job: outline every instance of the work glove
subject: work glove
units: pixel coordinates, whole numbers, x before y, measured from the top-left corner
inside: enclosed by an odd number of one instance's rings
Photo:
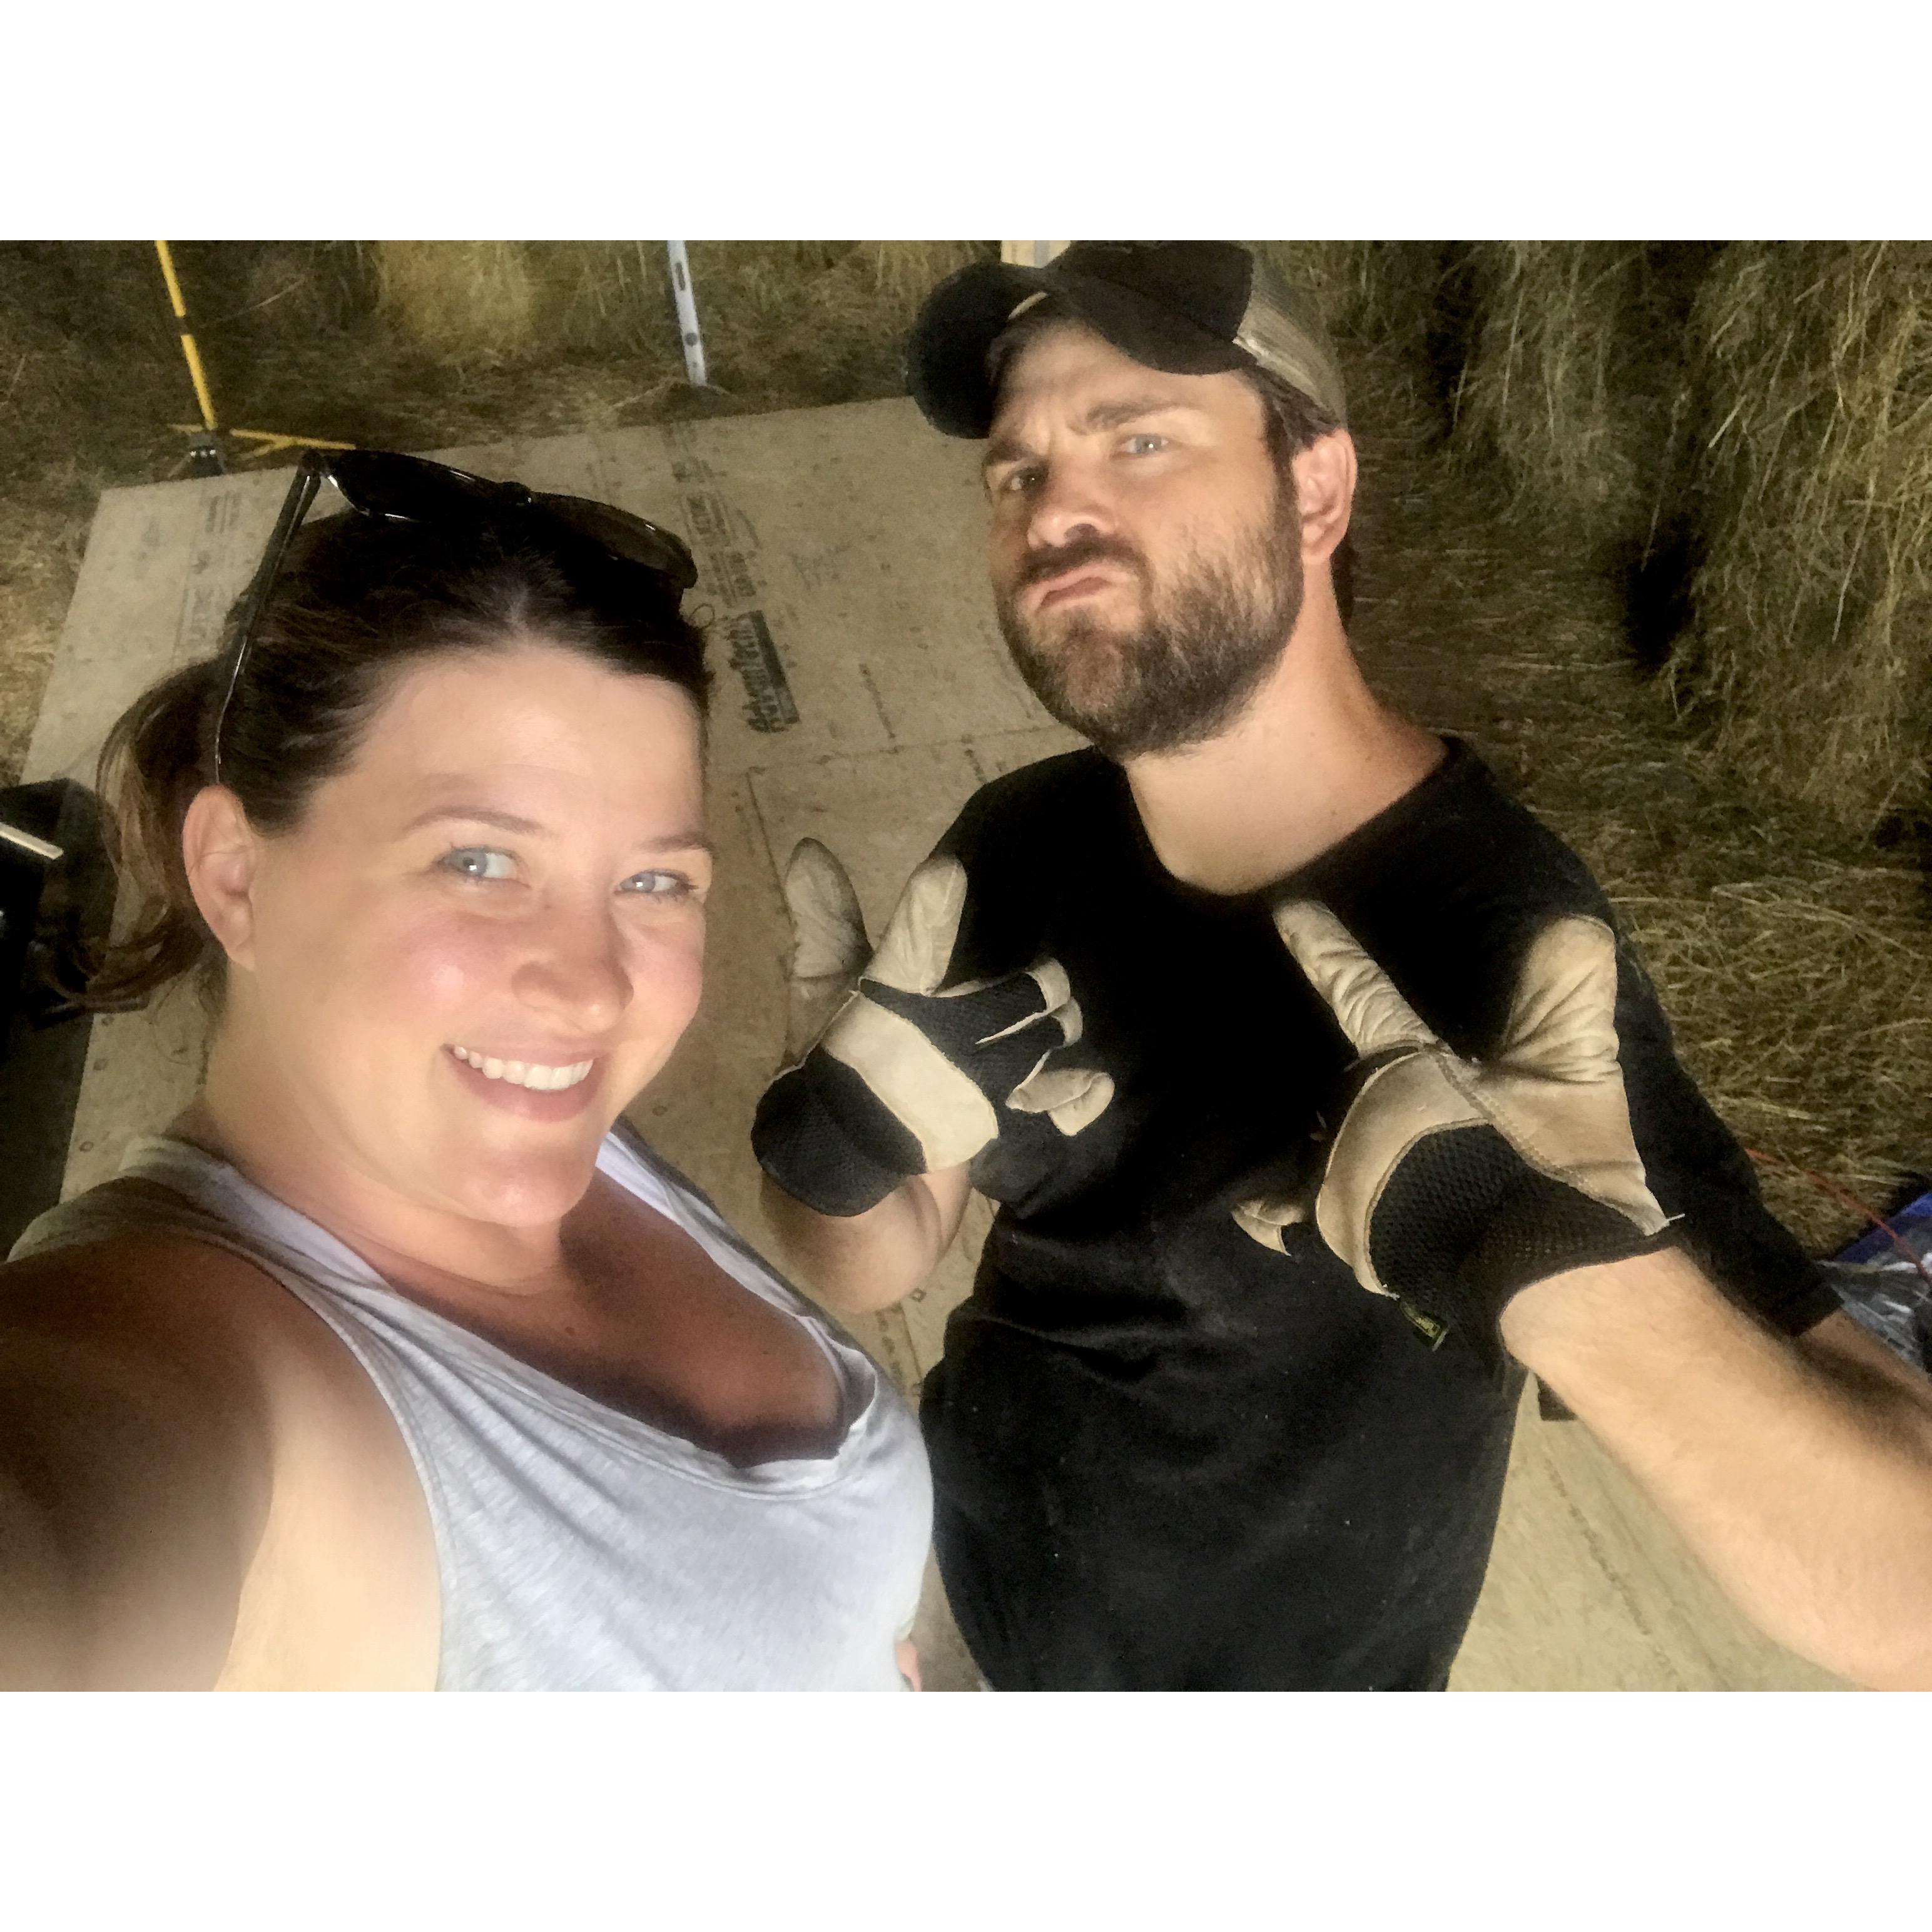
[[[1310,902],[1279,905],[1274,921],[1289,952],[1356,1048],[1358,1084],[1312,1195],[1245,1200],[1234,1211],[1237,1223],[1256,1240],[1280,1249],[1285,1228],[1312,1217],[1323,1240],[1370,1292],[1394,1297],[1432,1343],[1458,1332],[1494,1372],[1504,1362],[1498,1318],[1513,1294],[1537,1280],[1581,1266],[1612,1262],[1665,1245],[1667,1218],[1648,1190],[1630,1124],[1614,1020],[1617,976],[1615,936],[1600,920],[1575,916],[1555,919],[1530,945],[1498,1042],[1482,1062],[1463,1060],[1438,1039],[1331,911]]]
[[[754,1122],[752,1146],[762,1168],[789,1194],[824,1214],[850,1216],[874,1206],[909,1176],[968,1162],[1000,1135],[1002,1109],[1045,1116],[1063,1135],[1076,1134],[1104,1112],[1114,1090],[1108,1076],[1090,1068],[1047,1066],[1051,1054],[1080,1038],[1082,1018],[1062,967],[1047,958],[1020,973],[944,988],[968,898],[965,869],[952,856],[931,857],[912,874],[870,959],[858,902],[842,866],[824,845],[807,838],[796,849],[783,883],[794,938],[788,980],[787,1066],[762,1096]]]

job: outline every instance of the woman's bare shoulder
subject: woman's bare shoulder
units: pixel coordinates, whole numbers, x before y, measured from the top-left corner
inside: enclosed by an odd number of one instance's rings
[[[28,1455],[61,1534],[116,1583],[115,1602],[180,1606],[181,1642],[161,1654],[145,1634],[146,1607],[81,1674],[87,1681],[116,1685],[222,1682],[242,1688],[316,1688],[426,1683],[434,1678],[437,1600],[432,1532],[408,1452],[381,1394],[341,1340],[304,1303],[245,1256],[170,1228],[131,1228],[45,1249],[0,1268],[0,1467]],[[142,1558],[151,1544],[176,1554]]]
[[[353,1366],[352,1358],[326,1324],[258,1264],[243,1255],[170,1226],[112,1226],[121,1216],[103,1216],[104,1232],[40,1250],[0,1265],[0,1342],[33,1334],[177,1368],[197,1366],[229,1383],[257,1381],[272,1370],[282,1374],[304,1362],[319,1370]],[[151,1182],[123,1178],[94,1192],[136,1199],[145,1192],[165,1192]]]

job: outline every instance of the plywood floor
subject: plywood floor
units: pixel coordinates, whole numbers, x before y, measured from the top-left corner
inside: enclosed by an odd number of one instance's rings
[[[815,834],[847,860],[875,929],[898,886],[977,783],[1074,742],[1041,713],[1011,668],[992,621],[980,556],[976,448],[932,435],[905,401],[890,401],[440,452],[470,469],[620,503],[685,533],[704,570],[694,604],[710,607],[718,677],[712,773],[713,836],[721,847],[705,1008],[671,1066],[634,1109],[646,1132],[769,1252],[746,1133],[778,1048],[785,931],[777,870],[800,836]],[[1660,1520],[1577,1425],[1544,1424],[1528,1403],[1520,1427],[1490,1581],[1453,1682],[1463,1689],[1828,1688],[1832,1681],[1757,1636],[1725,1605]],[[23,776],[90,776],[101,736],[124,704],[153,676],[214,649],[224,612],[253,568],[286,488],[286,472],[167,483],[104,496]],[[111,1174],[128,1137],[160,1126],[191,1094],[199,1069],[199,1015],[180,997],[147,1013],[98,1019],[69,1153],[70,1193]],[[965,1292],[986,1216],[976,1202],[962,1249],[902,1307],[856,1325],[865,1342],[909,1390],[938,1358],[946,1312]],[[931,1574],[921,1630],[930,1688],[971,1688],[974,1677]]]

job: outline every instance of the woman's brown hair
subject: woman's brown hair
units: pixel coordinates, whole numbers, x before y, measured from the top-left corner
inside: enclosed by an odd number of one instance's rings
[[[188,973],[198,973],[205,995],[218,998],[222,952],[195,907],[182,856],[182,824],[194,797],[214,779],[218,727],[220,782],[236,793],[253,828],[272,836],[293,829],[320,784],[352,762],[366,730],[401,669],[441,652],[498,650],[529,639],[574,651],[623,674],[662,677],[687,693],[702,724],[710,687],[701,633],[676,610],[674,597],[639,598],[634,568],[602,568],[579,549],[548,544],[536,520],[510,513],[458,524],[391,521],[352,512],[313,522],[298,533],[260,611],[232,689],[233,638],[218,656],[179,669],[147,689],[118,721],[104,744],[97,783],[110,822],[116,865],[134,899],[132,920],[89,977],[85,1003],[97,1007],[134,1004]]]

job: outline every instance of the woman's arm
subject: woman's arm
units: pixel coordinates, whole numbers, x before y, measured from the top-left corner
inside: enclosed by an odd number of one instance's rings
[[[214,1683],[229,1657],[243,1584],[268,1512],[273,1461],[268,1404],[250,1352],[194,1290],[157,1294],[154,1270],[170,1259],[157,1244],[106,1244],[14,1264],[4,1270],[0,1320],[0,1688],[41,1689],[206,1688]]]
[[[1840,1676],[1874,1688],[1932,1688],[1932,1380],[1916,1373],[1842,1315],[1830,1316],[1795,1343],[1769,1332],[1725,1299],[1684,1253],[1670,1250],[1549,1277],[1517,1292],[1503,1312],[1501,1330],[1510,1352],[1540,1376],[1642,1484],[1729,1594],[1769,1636]]]
[[[792,1268],[818,1298],[836,1312],[850,1315],[877,1312],[896,1304],[927,1280],[957,1234],[971,1191],[966,1166],[963,1165],[910,1178],[865,1213],[848,1217],[825,1216],[802,1204],[766,1177],[761,1204]]]

